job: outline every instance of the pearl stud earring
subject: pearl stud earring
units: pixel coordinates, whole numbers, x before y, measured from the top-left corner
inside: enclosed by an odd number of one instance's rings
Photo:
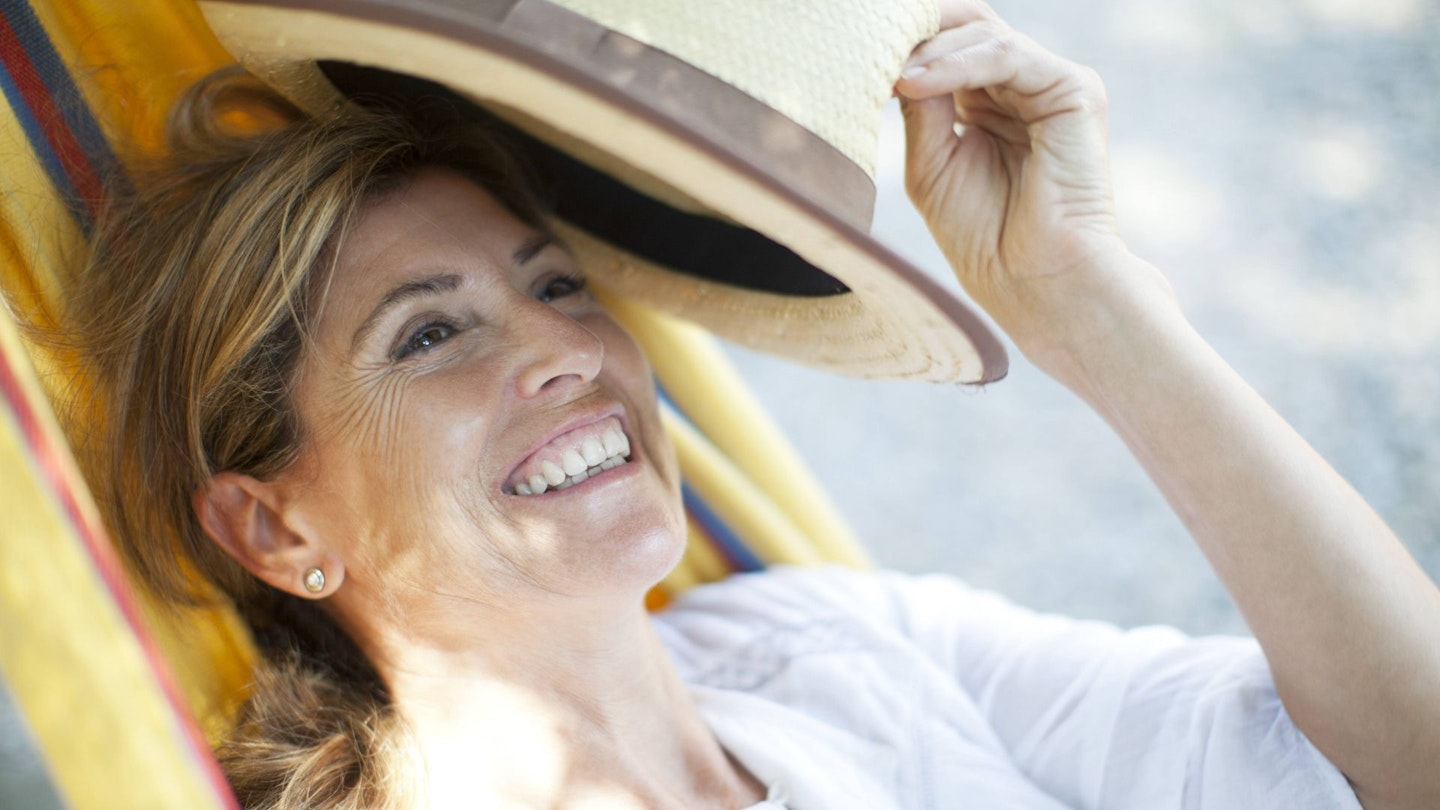
[[[304,575],[303,580],[304,587],[311,593],[317,594],[323,591],[325,586],[325,577],[323,572],[319,567],[309,569]]]

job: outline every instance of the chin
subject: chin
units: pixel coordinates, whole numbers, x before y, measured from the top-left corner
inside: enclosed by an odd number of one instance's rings
[[[522,545],[529,551],[524,564],[538,580],[551,580],[553,592],[585,599],[637,600],[668,575],[683,557],[687,540],[687,521],[671,463],[652,466],[646,453],[638,461],[561,491],[512,500],[511,516],[518,518]]]
[[[595,538],[582,555],[580,570],[574,572],[578,579],[588,582],[593,592],[606,592],[638,599],[666,577],[679,563],[685,552],[687,536],[683,511],[677,515],[665,514],[637,515],[629,520],[618,521],[610,530]]]

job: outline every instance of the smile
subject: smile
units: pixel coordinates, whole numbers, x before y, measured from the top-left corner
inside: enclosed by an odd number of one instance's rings
[[[626,463],[631,453],[630,443],[622,429],[619,419],[612,416],[562,435],[533,453],[510,477],[505,488],[507,493],[523,496],[541,495],[548,490],[563,490]]]

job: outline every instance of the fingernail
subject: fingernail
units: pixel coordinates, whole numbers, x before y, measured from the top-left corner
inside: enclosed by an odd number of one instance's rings
[[[912,79],[922,74],[928,69],[928,65],[916,65],[905,68],[902,72],[902,79]]]

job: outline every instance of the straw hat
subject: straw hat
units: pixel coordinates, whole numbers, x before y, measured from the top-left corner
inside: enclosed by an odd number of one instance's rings
[[[377,68],[442,84],[504,120],[557,201],[557,227],[594,282],[692,320],[739,344],[850,375],[983,383],[1004,377],[1008,363],[1002,346],[971,308],[868,235],[874,200],[874,165],[881,113],[908,53],[939,26],[934,0],[219,0],[201,0],[201,8],[218,37],[242,63],[304,107],[319,112],[334,106],[340,86],[374,82]]]

